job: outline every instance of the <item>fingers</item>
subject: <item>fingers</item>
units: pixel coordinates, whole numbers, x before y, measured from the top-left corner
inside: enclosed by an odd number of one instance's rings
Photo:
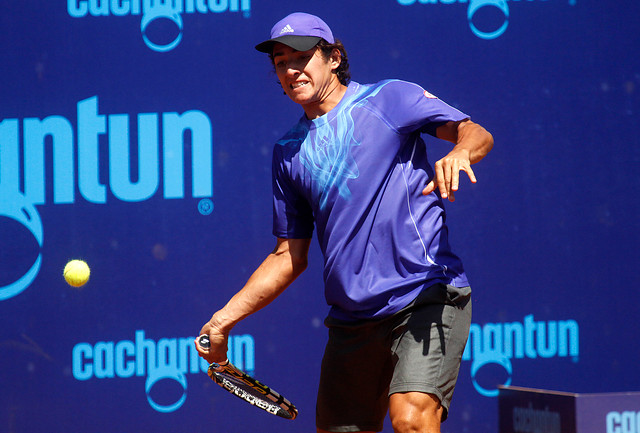
[[[436,189],[436,185],[434,181],[432,179],[432,181],[428,183],[426,187],[423,189],[422,193],[423,195],[427,195],[434,191]]]
[[[197,351],[201,357],[207,358],[209,354],[209,348],[202,347],[200,343],[200,337],[199,337],[194,340],[195,346]]]
[[[216,362],[221,363],[226,357],[226,347],[222,349],[215,345],[211,345],[210,347],[203,347],[200,343],[200,336],[194,340],[196,349],[199,355],[200,356],[210,363]],[[225,353],[221,355],[219,352],[221,351]]]
[[[422,193],[426,195],[434,191],[437,186],[443,199],[447,199],[452,202],[455,201],[455,193],[459,188],[461,170],[466,173],[472,183],[476,183],[477,180],[469,162],[457,159],[451,159],[443,158],[435,163],[434,168],[434,179],[424,188]]]
[[[201,330],[198,337],[195,339],[194,344],[199,355],[210,363],[216,362],[224,366],[224,362],[227,358],[228,344],[228,336],[220,332],[208,322]],[[209,347],[203,346],[200,340],[202,336],[208,336]]]
[[[458,161],[454,161],[452,169],[450,176],[450,182],[447,183],[450,187],[449,193],[451,194],[453,191],[457,191],[459,186],[459,172],[461,168],[459,163]]]
[[[451,186],[452,179],[454,176],[452,173],[452,164],[443,159],[436,162],[434,166],[435,171],[435,175],[434,179],[436,183],[442,199],[449,199],[449,201],[454,201],[455,197],[453,194]],[[455,176],[457,178],[457,172]],[[456,180],[457,185],[457,179]]]
[[[464,168],[464,170],[467,174],[469,178],[472,183],[476,183],[477,181],[475,174],[471,167],[472,166],[468,166]]]
[[[451,177],[450,174],[450,170],[445,169],[445,165],[444,160],[438,160],[434,166],[435,170],[435,179],[442,198],[445,199],[448,197],[449,192],[448,183]]]

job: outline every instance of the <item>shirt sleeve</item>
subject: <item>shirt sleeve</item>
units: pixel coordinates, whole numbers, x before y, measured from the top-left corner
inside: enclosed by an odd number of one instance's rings
[[[468,119],[469,116],[457,109],[452,107],[416,84],[398,80],[391,80],[385,84],[381,92],[379,101],[373,102],[377,106],[384,106],[380,110],[389,123],[397,132],[405,134],[417,131],[434,135],[438,127],[449,121],[458,121]]]
[[[314,223],[313,212],[307,201],[299,192],[293,184],[290,174],[290,159],[288,163],[282,155],[282,146],[276,144],[274,148],[272,164],[273,212],[273,234],[277,237],[289,239],[307,239],[312,237],[314,228]]]

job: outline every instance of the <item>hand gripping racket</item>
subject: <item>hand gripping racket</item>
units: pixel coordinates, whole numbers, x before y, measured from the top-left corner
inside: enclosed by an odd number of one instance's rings
[[[231,393],[251,404],[272,414],[283,418],[292,420],[296,418],[298,412],[295,406],[287,399],[272,389],[253,378],[237,368],[227,360],[223,364],[213,363],[209,365],[208,372],[209,377],[216,383]],[[206,349],[210,347],[209,337],[206,335],[201,335],[198,340],[201,347]]]

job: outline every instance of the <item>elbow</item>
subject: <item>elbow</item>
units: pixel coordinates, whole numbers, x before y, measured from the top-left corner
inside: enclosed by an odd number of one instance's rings
[[[470,160],[471,164],[475,164],[484,158],[493,148],[494,144],[494,140],[493,135],[480,125],[475,124],[476,130],[474,136],[475,145],[474,145],[470,155]]]
[[[493,148],[494,140],[493,135],[486,129],[481,125],[476,123],[472,125],[475,127],[478,134],[480,134],[479,138],[484,142],[484,147],[488,153]]]
[[[299,257],[292,256],[291,259],[292,271],[293,273],[296,277],[303,273],[307,268],[308,264],[308,258],[305,254],[305,256],[297,256]]]
[[[494,140],[493,135],[489,132],[485,130],[487,136],[486,141],[487,139],[487,153],[493,149],[494,144]]]
[[[308,267],[308,252],[310,243],[310,239],[283,239],[279,238],[276,247],[272,253],[275,258],[279,258],[282,265],[287,268],[287,272],[295,279]]]
[[[482,142],[483,144],[479,146],[477,151],[471,160],[472,164],[479,162],[481,160],[493,149],[494,141],[492,134],[485,130],[484,131],[484,138]]]
[[[482,144],[480,144],[479,149],[481,154],[479,159],[485,156],[493,149],[494,143],[494,139],[492,134],[480,125],[476,124],[480,135],[478,136],[479,140],[477,141]]]

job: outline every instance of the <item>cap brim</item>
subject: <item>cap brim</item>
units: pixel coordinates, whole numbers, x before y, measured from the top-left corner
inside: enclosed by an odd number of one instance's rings
[[[255,49],[261,52],[272,54],[273,46],[277,43],[281,43],[290,47],[298,51],[306,51],[312,49],[322,39],[321,37],[288,35],[284,35],[276,38],[265,41],[255,46]]]

